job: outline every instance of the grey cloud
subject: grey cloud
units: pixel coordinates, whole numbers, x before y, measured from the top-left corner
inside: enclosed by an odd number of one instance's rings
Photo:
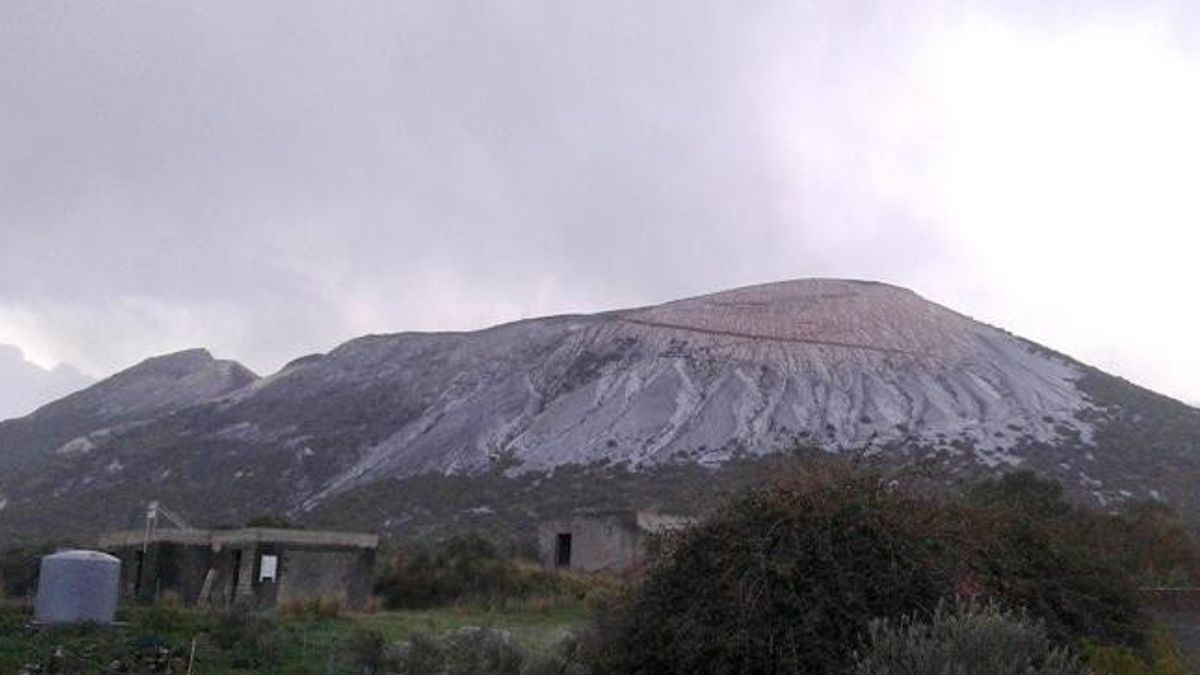
[[[21,351],[13,346],[0,344],[0,420],[18,417],[29,413],[42,404],[87,386],[93,382],[71,366],[61,365],[51,370],[45,370],[25,360]]]
[[[813,275],[871,276],[901,281],[919,278],[953,257],[933,215],[890,191],[910,180],[918,193],[936,142],[936,112],[912,63],[929,34],[964,11],[951,3],[726,3],[235,2],[2,3],[0,11],[0,303],[35,315],[46,349],[100,373],[138,360],[148,352],[202,344],[265,373],[296,356],[363,332],[476,326],[522,315],[645,303],[752,282]],[[1029,18],[1033,7],[983,3],[989,11]],[[1062,4],[1053,16],[1061,22],[1079,14],[1080,5]]]

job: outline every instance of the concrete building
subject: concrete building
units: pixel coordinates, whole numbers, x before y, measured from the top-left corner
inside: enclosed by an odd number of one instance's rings
[[[691,518],[667,515],[644,511],[611,511],[583,513],[543,523],[539,528],[538,541],[543,564],[547,569],[568,568],[590,571],[606,570],[623,571],[640,567],[645,561],[647,540],[654,535],[688,526],[695,521]]]
[[[100,548],[118,557],[122,561],[121,592],[126,597],[150,602],[166,593],[174,594],[187,604],[221,607],[245,606],[263,608],[317,598],[336,598],[350,609],[361,608],[370,597],[374,559],[378,543],[377,535],[319,531],[265,528],[250,528],[233,530],[158,529],[148,532],[134,530],[108,534],[101,538]]]

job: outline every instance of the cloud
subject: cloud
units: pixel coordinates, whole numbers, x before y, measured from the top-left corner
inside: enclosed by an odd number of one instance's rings
[[[1182,391],[1164,363],[1183,343],[1145,342],[1131,331],[1103,341],[1103,316],[1063,321],[1054,293],[1081,299],[1070,307],[1093,314],[1115,287],[1104,278],[1128,250],[1123,245],[1073,246],[1094,239],[1077,219],[1093,214],[1163,214],[1129,199],[1110,210],[1105,180],[1068,184],[1050,222],[1004,201],[1003,182],[1021,202],[1039,194],[1044,177],[1075,165],[1026,155],[1076,116],[1052,79],[1079,72],[1133,87],[1147,103],[1074,135],[1080,144],[1102,130],[1126,138],[1175,87],[1190,92],[1196,31],[1185,4],[975,2],[865,3],[559,3],[217,2],[202,3],[8,3],[0,9],[0,333],[43,364],[66,360],[100,375],[150,354],[200,344],[266,372],[297,356],[366,332],[470,328],[527,316],[643,304],[754,282],[802,276],[847,276],[887,279],[1136,377]],[[1143,309],[1138,324],[1181,328],[1160,310]],[[1121,100],[1121,94],[1082,87],[1084,106]],[[1182,251],[1165,225],[1154,231],[1160,250]],[[1149,190],[1164,173],[1142,169],[1135,176]],[[1179,124],[1157,127],[1165,153]],[[1025,275],[1055,260],[1058,275]],[[1016,112],[1018,124],[1001,124],[1002,111]],[[1061,206],[1090,196],[1085,211]]]
[[[94,381],[84,376],[71,366],[61,365],[49,371],[27,361],[20,350],[9,345],[0,344],[0,420],[26,415],[41,405],[88,386]]]

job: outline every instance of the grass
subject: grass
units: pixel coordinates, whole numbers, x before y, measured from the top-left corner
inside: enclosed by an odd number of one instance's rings
[[[171,606],[124,608],[118,626],[81,626],[31,631],[26,627],[31,616],[27,607],[11,603],[0,605],[0,673],[16,673],[29,663],[67,673],[103,673],[116,660],[132,672],[186,672],[194,638],[196,642],[194,672],[207,674],[270,673],[297,675],[364,672],[361,664],[377,650],[375,635],[382,636],[384,644],[402,643],[418,633],[436,636],[468,625],[508,630],[515,641],[535,653],[545,650],[586,618],[584,603],[539,603],[535,601],[496,608],[461,606],[424,610],[405,610],[336,617],[282,616],[273,613],[230,615],[195,611]]]
[[[494,609],[467,607],[454,607],[424,610],[405,610],[384,612],[355,619],[360,627],[378,631],[389,643],[405,641],[416,633],[439,635],[462,627],[473,626],[501,629],[510,632],[516,641],[532,651],[540,651],[556,642],[567,631],[582,624],[586,617],[586,610],[582,604],[562,606]]]

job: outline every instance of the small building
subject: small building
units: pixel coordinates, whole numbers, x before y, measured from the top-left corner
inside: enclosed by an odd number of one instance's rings
[[[548,569],[572,568],[587,571],[622,571],[639,568],[645,562],[647,541],[654,535],[686,527],[694,523],[694,519],[645,511],[608,511],[583,513],[543,523],[538,530],[539,548],[543,565]]]
[[[102,537],[99,546],[122,560],[121,595],[148,602],[170,593],[187,604],[220,607],[246,606],[264,608],[313,599],[337,599],[350,609],[362,608],[370,597],[375,553],[379,542],[376,535],[338,532],[264,528],[226,530],[164,529],[143,532],[136,530],[111,533]]]

